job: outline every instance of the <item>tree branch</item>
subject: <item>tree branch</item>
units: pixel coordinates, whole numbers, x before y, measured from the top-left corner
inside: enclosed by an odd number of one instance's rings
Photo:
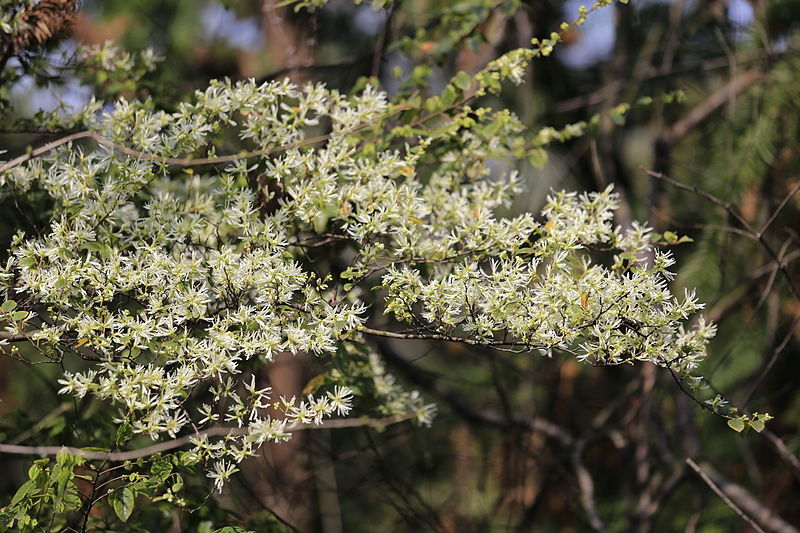
[[[578,483],[581,504],[588,518],[591,528],[597,533],[605,533],[605,527],[597,511],[594,494],[594,485],[592,477],[588,469],[583,463],[581,457],[587,440],[583,438],[575,443],[572,450],[571,459]]]
[[[693,109],[684,117],[673,125],[661,139],[668,144],[671,145],[681,139],[691,130],[735,96],[741,93],[764,77],[765,73],[762,69],[757,67],[752,69],[733,79],[713,93],[705,100]]]
[[[387,342],[378,342],[377,346],[382,356],[391,364],[396,367],[415,383],[426,389],[436,396],[448,403],[456,414],[468,420],[487,424],[508,430],[516,428],[544,434],[566,446],[572,446],[576,440],[565,429],[543,418],[526,416],[518,413],[513,413],[508,417],[497,411],[477,406],[473,404],[464,396],[458,392],[447,389],[439,384],[437,375],[422,369],[416,366],[402,355],[396,351]]]
[[[764,528],[772,533],[800,533],[797,529],[786,522],[770,509],[757,500],[744,488],[732,482],[708,466],[702,467],[690,458],[686,458],[686,462],[711,489],[737,514],[755,530],[760,533],[766,533]]]
[[[196,438],[248,434],[249,428],[215,427],[193,434],[152,445],[141,449],[121,452],[96,452],[68,446],[26,446],[6,444],[0,444],[0,453],[16,455],[29,455],[50,456],[65,452],[91,460],[103,460],[117,462],[134,460],[182,447],[190,444],[191,440]],[[314,424],[302,424],[286,430],[290,432],[323,429],[338,429],[358,427],[364,427],[379,429],[409,420],[414,417],[413,413],[375,419],[359,418],[329,420],[318,425]]]
[[[800,459],[789,449],[781,438],[767,428],[765,428],[760,434],[768,440],[780,456],[787,464],[791,466],[796,479],[800,480]]]
[[[723,208],[748,233],[756,240],[773,260],[791,289],[795,297],[800,299],[800,288],[795,283],[780,256],[765,239],[763,232],[755,230],[739,213],[732,205],[701,189],[694,185],[687,185],[676,180],[663,173],[647,169],[644,169],[647,174],[654,178],[664,181],[676,188],[692,192],[706,199],[716,205]],[[792,196],[798,191],[793,191],[789,194]],[[764,230],[769,226],[765,225]]]
[[[0,331],[0,340],[3,340],[11,342],[22,342],[30,340],[29,333],[33,332],[17,334],[2,330],[4,331]]]

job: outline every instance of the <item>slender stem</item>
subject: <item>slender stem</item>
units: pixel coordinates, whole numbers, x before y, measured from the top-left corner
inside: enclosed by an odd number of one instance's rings
[[[740,509],[722,490],[708,475],[697,463],[690,458],[686,458],[686,462],[711,489],[716,494],[733,510],[758,533],[765,533],[763,529],[751,518]]]
[[[243,435],[249,432],[248,428],[216,427],[191,435],[174,439],[136,450],[121,452],[94,452],[75,447],[63,446],[26,446],[6,444],[0,444],[0,453],[19,455],[31,455],[50,456],[65,452],[91,460],[102,460],[116,462],[134,460],[178,448],[190,444],[192,439],[204,436],[212,437],[216,436]],[[359,427],[366,427],[378,429],[406,421],[414,417],[412,413],[375,419],[359,418],[329,420],[318,425],[312,424],[302,424],[286,430],[290,432],[317,429],[337,429]]]

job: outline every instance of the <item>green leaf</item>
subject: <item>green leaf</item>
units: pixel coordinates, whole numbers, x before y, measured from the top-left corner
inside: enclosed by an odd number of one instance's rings
[[[168,459],[162,459],[153,463],[151,470],[151,474],[156,477],[162,479],[166,479],[172,472],[173,467],[171,463]]]
[[[733,429],[738,432],[742,432],[745,428],[745,421],[741,418],[734,419],[727,420],[727,424]]]
[[[189,451],[180,453],[179,458],[179,464],[182,466],[191,466],[195,465],[200,462],[199,454],[194,453]]]
[[[515,255],[530,254],[535,253],[536,249],[531,247],[524,247],[516,250],[514,252]]]
[[[618,111],[609,111],[609,117],[614,124],[618,126],[624,126],[625,122],[625,115]]]
[[[443,91],[440,97],[440,101],[442,105],[446,108],[452,106],[457,100],[458,95],[453,87],[447,86]]]
[[[12,311],[16,308],[17,304],[17,302],[13,300],[6,300],[2,305],[2,311],[8,313]]]
[[[31,255],[28,255],[21,257],[18,261],[21,266],[25,266],[29,267],[35,265],[37,261],[35,257]]]
[[[35,481],[32,479],[27,481],[21,486],[19,488],[10,502],[10,506],[14,506],[20,502],[23,498],[33,491],[36,487]]]
[[[532,149],[528,154],[528,160],[533,167],[541,169],[545,166],[548,160],[548,156],[547,151],[541,148],[536,149]]]
[[[673,232],[669,231],[665,231],[663,235],[664,240],[668,243],[672,243],[670,244],[676,243],[678,239],[678,235]]]
[[[29,313],[30,312],[22,310],[20,311],[15,311],[11,316],[12,320],[17,321],[23,320],[28,317]]]
[[[761,432],[765,427],[765,423],[763,420],[759,419],[754,419],[756,420],[752,420],[748,421],[748,425],[757,432]]]
[[[95,447],[87,446],[80,449],[83,451],[89,452],[104,453],[110,453],[110,449],[109,448],[99,447]]]
[[[53,476],[57,487],[56,490],[56,494],[61,497],[63,497],[63,494],[67,487],[67,485],[72,478],[72,469],[61,467],[57,469],[54,469]]]
[[[469,75],[462,71],[460,71],[453,77],[453,84],[458,88],[464,92],[468,91],[472,84],[472,79]]]
[[[319,374],[308,381],[308,382],[302,390],[302,394],[311,394],[317,391],[321,386],[325,384],[328,378],[328,373],[324,372]]]
[[[126,487],[113,493],[109,498],[109,500],[114,511],[117,516],[122,522],[126,522],[131,515],[134,508],[135,495],[132,489]]]
[[[183,488],[184,484],[183,478],[179,474],[175,474],[175,480],[173,484],[172,484],[170,488],[173,493],[175,493],[179,491]]]
[[[424,107],[427,112],[433,113],[439,111],[442,106],[441,103],[441,99],[437,96],[433,96],[425,100]]]

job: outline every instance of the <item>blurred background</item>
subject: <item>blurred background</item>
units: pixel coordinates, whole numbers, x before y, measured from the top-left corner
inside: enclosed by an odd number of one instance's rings
[[[432,428],[401,424],[380,431],[359,429],[315,433],[269,449],[201,512],[154,512],[152,531],[198,531],[206,520],[228,517],[255,531],[373,532],[378,531],[704,532],[753,531],[733,507],[752,517],[764,531],[796,532],[800,519],[800,327],[800,194],[800,0],[632,0],[628,5],[614,4],[590,15],[586,25],[568,30],[553,56],[533,62],[524,84],[480,103],[512,109],[532,131],[602,117],[588,135],[550,146],[545,166],[518,163],[526,188],[512,209],[538,211],[550,189],[599,190],[612,183],[623,198],[618,224],[646,221],[659,232],[674,230],[695,240],[675,248],[678,270],[672,291],[694,288],[719,330],[701,374],[737,408],[774,415],[765,431],[737,433],[682,392],[669,373],[648,366],[593,368],[564,355],[511,354],[424,341],[376,344],[390,372],[440,406]],[[381,7],[339,0],[297,11],[274,0],[84,0],[70,26],[40,47],[18,48],[2,33],[4,57],[0,74],[1,147],[13,154],[51,139],[46,117],[66,116],[93,96],[111,106],[117,98],[148,98],[167,110],[213,78],[320,81],[347,92],[368,76],[391,94],[436,94],[457,70],[475,73],[501,53],[544,37],[578,15],[580,0],[396,0]],[[58,368],[32,367],[0,358],[0,441],[31,444],[53,443],[73,425],[56,392]],[[70,67],[80,47],[109,41],[129,53],[151,48],[158,63],[125,71]],[[265,371],[274,387],[297,392],[314,376],[316,362],[283,357]],[[17,227],[32,232],[47,222],[5,197],[0,208],[0,249],[6,250]],[[0,502],[7,503],[31,463],[26,459],[1,456]],[[640,102],[642,97],[654,97],[623,116],[613,113],[619,104]],[[103,407],[90,405],[73,416],[98,417]],[[682,90],[684,98],[669,103],[659,96]],[[709,487],[709,479],[731,499],[726,503]],[[690,457],[708,479],[703,479],[686,461]]]

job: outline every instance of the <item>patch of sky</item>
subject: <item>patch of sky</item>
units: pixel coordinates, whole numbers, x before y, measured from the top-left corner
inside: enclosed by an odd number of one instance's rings
[[[613,7],[608,7],[597,11],[589,15],[585,24],[577,30],[579,39],[567,46],[562,46],[557,49],[558,58],[567,66],[574,69],[584,69],[609,58],[614,48],[616,29],[615,11]],[[564,5],[563,14],[566,20],[574,20],[578,15],[580,5],[591,7],[591,3],[581,0],[570,0]]]
[[[389,13],[387,10],[375,10],[368,6],[363,4],[357,8],[354,22],[357,29],[361,32],[369,36],[374,36],[379,32],[387,20]]]
[[[219,40],[228,44],[232,47],[242,50],[256,50],[265,47],[264,36],[256,17],[239,18],[236,13],[215,2],[209,2],[204,7],[201,16],[201,23],[203,27],[202,35],[209,41]]]
[[[585,25],[577,29],[579,37],[574,43],[558,48],[558,57],[567,66],[574,69],[584,69],[592,66],[601,61],[608,59],[613,51],[616,34],[616,24],[614,8],[605,8],[597,11],[589,16]],[[747,0],[728,0],[726,6],[726,15],[735,33],[735,39],[740,40],[747,37],[747,32],[754,22],[755,16],[752,4]],[[579,8],[582,4],[589,8],[592,3],[585,0],[568,0],[563,9],[565,20],[573,20],[577,17]],[[640,0],[632,3],[638,9],[655,4],[670,4],[678,0]],[[684,14],[690,14],[697,6],[699,0],[682,0]]]
[[[737,41],[741,41],[747,39],[751,28],[755,20],[755,13],[752,4],[746,0],[729,0],[726,6],[726,15],[733,29],[734,37]]]
[[[751,26],[755,19],[755,13],[752,4],[746,0],[729,0],[726,7],[727,16],[732,25],[739,29],[747,28]]]
[[[65,116],[82,108],[91,99],[92,91],[87,87],[82,85],[78,79],[68,76],[58,76],[64,83],[52,83],[44,87],[37,87],[31,75],[24,75],[11,89],[11,97],[14,102],[15,109],[20,116],[28,117],[33,115],[40,110],[48,112],[57,111],[61,116]],[[67,64],[75,54],[77,43],[72,40],[66,40],[47,55],[47,61],[55,70]],[[9,61],[9,67],[19,66],[18,61],[14,58]]]

